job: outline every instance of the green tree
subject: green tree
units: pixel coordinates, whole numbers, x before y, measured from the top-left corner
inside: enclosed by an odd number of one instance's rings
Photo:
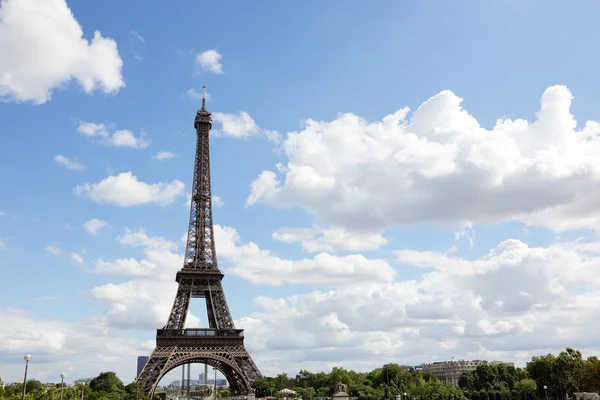
[[[581,384],[581,391],[592,392],[600,392],[600,361],[597,356],[592,356],[587,359],[584,364],[581,370],[580,376]]]
[[[526,378],[521,380],[515,384],[514,388],[520,395],[522,399],[532,400],[535,399],[537,390],[537,385],[534,379]]]
[[[116,375],[114,372],[102,372],[97,377],[92,379],[89,384],[90,388],[94,391],[99,392],[105,392],[109,393],[117,391],[123,391],[125,388],[122,382]]]
[[[474,373],[468,371],[464,372],[463,372],[459,378],[458,384],[461,389],[472,391],[475,387],[476,382],[478,378],[476,378]]]

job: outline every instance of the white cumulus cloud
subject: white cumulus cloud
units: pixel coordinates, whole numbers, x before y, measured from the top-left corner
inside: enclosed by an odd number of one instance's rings
[[[234,228],[215,225],[214,229],[220,257],[228,261],[231,266],[226,271],[230,274],[242,277],[253,283],[277,286],[287,284],[303,284],[322,287],[333,287],[351,284],[358,281],[367,282],[379,282],[392,281],[397,272],[383,259],[368,259],[361,255],[336,256],[323,252],[319,253],[313,258],[293,261],[284,259],[273,254],[269,251],[259,248],[254,242],[242,243],[240,237]]]
[[[110,328],[103,317],[91,317],[69,322],[50,318],[46,315],[35,315],[23,310],[12,308],[0,308],[0,339],[0,354],[3,360],[3,380],[8,381],[18,381],[22,363],[22,354],[32,354],[30,373],[43,382],[55,382],[61,373],[67,371],[70,380],[98,375],[98,370],[111,370],[131,381],[134,375],[127,366],[128,361],[134,359],[141,354],[146,354],[152,351],[153,343],[129,337],[121,331]],[[60,300],[50,296],[43,296],[42,300]],[[35,363],[44,366],[35,368]]]
[[[600,344],[596,334],[600,325],[594,317],[600,297],[600,280],[595,272],[600,264],[600,244],[596,242],[559,242],[546,247],[531,247],[517,240],[510,239],[501,243],[481,258],[472,261],[435,252],[400,250],[396,252],[397,262],[424,269],[424,274],[418,279],[397,280],[390,282],[360,282],[325,292],[320,291],[280,298],[261,296],[254,301],[262,309],[241,319],[238,324],[246,328],[246,339],[250,349],[272,355],[281,369],[286,363],[320,365],[327,360],[343,360],[342,365],[351,366],[353,362],[372,362],[377,355],[377,365],[399,359],[411,365],[437,359],[449,359],[459,354],[463,357],[515,361],[521,364],[535,354],[542,354],[563,349],[566,343],[578,343],[581,349],[597,349]],[[294,335],[277,335],[276,326],[286,326]]]
[[[387,244],[388,240],[380,234],[365,232],[353,232],[337,227],[324,228],[316,226],[312,228],[282,228],[272,234],[273,238],[284,243],[291,243],[300,242],[304,250],[311,252],[327,251],[346,250],[352,251],[371,250],[377,249]]]
[[[219,74],[223,73],[223,67],[221,63],[222,56],[216,49],[212,49],[203,52],[196,55],[196,61],[204,71]]]
[[[123,207],[146,204],[151,204],[166,205],[172,203],[176,197],[183,195],[185,186],[183,182],[177,180],[167,183],[154,183],[150,184],[140,181],[130,172],[125,172],[114,176],[110,176],[97,183],[87,183],[74,187],[74,193],[82,198],[86,198],[98,203],[108,203]]]
[[[534,354],[560,350],[567,343],[579,343],[582,350],[598,348],[600,343],[596,333],[600,326],[595,316],[600,295],[600,280],[596,272],[600,264],[600,243],[581,241],[556,242],[546,247],[531,247],[517,239],[504,240],[480,258],[469,260],[437,252],[400,249],[394,252],[396,263],[423,270],[419,277],[405,277],[384,260],[370,260],[364,257],[338,257],[323,252],[312,259],[286,259],[261,249],[253,242],[242,243],[235,229],[216,225],[215,232],[221,266],[225,272],[262,285],[299,284],[322,289],[283,297],[263,295],[253,298],[258,310],[237,320],[236,325],[245,329],[247,347],[261,366],[268,365],[267,371],[287,371],[289,363],[311,369],[332,367],[328,363],[362,370],[400,359],[409,364],[416,364],[436,359],[449,359],[454,356],[523,362]],[[163,324],[171,306],[177,285],[171,280],[181,266],[182,256],[174,242],[161,237],[150,237],[143,231],[126,230],[118,239],[121,244],[142,249],[145,257],[138,259],[131,257],[111,261],[97,260],[94,272],[131,277],[127,282],[106,284],[93,289],[88,296],[107,305],[106,320],[110,327],[153,329]],[[295,335],[279,335],[277,327],[286,326]]]
[[[300,206],[322,221],[353,230],[381,231],[390,225],[429,222],[462,224],[466,221],[476,224],[494,223],[516,219],[560,231],[577,228],[600,228],[600,134],[600,123],[590,120],[577,129],[575,118],[570,114],[571,94],[565,86],[552,86],[544,92],[535,121],[518,120],[498,120],[491,130],[481,127],[477,120],[461,107],[462,99],[449,91],[444,91],[427,100],[408,118],[409,109],[401,109],[377,122],[368,122],[354,114],[344,114],[330,122],[308,120],[302,131],[289,133],[281,148],[289,161],[276,172],[264,171],[254,181],[247,201],[249,205],[260,202],[279,207]]]
[[[232,114],[217,112],[213,113],[212,116],[213,121],[221,125],[215,129],[215,133],[238,138],[248,137],[260,133],[266,137],[271,141],[277,143],[279,140],[279,134],[277,131],[261,129],[253,118],[246,111],[242,111],[237,114]]]
[[[119,130],[112,132],[103,124],[99,124],[91,122],[85,122],[81,121],[78,126],[78,132],[97,143],[110,146],[119,147],[143,149],[149,146],[150,143],[147,139],[146,134],[143,130],[139,136],[135,136],[130,130]]]
[[[106,93],[117,93],[125,84],[121,73],[123,63],[118,51],[116,42],[112,39],[103,37],[99,31],[95,31],[91,42],[84,38],[82,28],[69,8],[65,0],[3,0],[0,5],[0,84],[0,99],[18,101],[25,101],[41,104],[50,100],[53,90],[63,86],[71,80],[76,80],[85,92],[90,93],[96,90],[100,90]]]
[[[93,235],[96,235],[99,230],[103,228],[108,224],[106,221],[94,218],[85,222],[82,226],[83,229],[87,232]]]

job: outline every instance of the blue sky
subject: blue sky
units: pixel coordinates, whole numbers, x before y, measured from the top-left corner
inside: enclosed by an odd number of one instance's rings
[[[1,175],[0,218],[0,314],[7,323],[0,330],[0,377],[17,381],[23,353],[32,353],[32,375],[50,381],[65,369],[73,380],[111,369],[132,380],[136,356],[151,351],[154,333],[170,308],[187,223],[195,134],[192,126],[202,86],[207,85],[214,126],[211,147],[215,223],[219,225],[217,250],[232,315],[246,331],[247,344],[264,374],[328,369],[337,364],[364,371],[387,362],[418,363],[451,358],[501,358],[521,363],[532,355],[571,346],[598,353],[600,342],[575,328],[590,330],[596,322],[573,322],[574,332],[559,332],[546,328],[567,312],[560,305],[571,304],[592,315],[600,289],[596,276],[600,263],[597,245],[600,164],[595,158],[600,128],[584,121],[598,120],[598,102],[596,2],[524,1],[382,2],[369,6],[359,1],[250,3],[105,1],[81,3],[61,0],[3,0],[0,15],[0,160]],[[412,110],[392,126],[381,121],[405,107]],[[273,334],[282,325],[295,331],[290,339]],[[97,346],[83,346],[89,334],[99,338]],[[424,314],[432,308],[445,315],[437,320]],[[97,30],[103,36],[89,46]],[[497,119],[517,121],[499,126]],[[159,161],[158,152],[173,153]],[[29,6],[38,10],[28,19]],[[83,42],[74,21],[81,25]],[[569,111],[578,123],[572,127]]]

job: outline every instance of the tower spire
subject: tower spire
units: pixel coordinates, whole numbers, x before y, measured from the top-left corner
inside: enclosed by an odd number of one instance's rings
[[[206,97],[207,95],[206,90],[206,86],[203,85],[203,89],[202,102],[202,110],[206,110]]]

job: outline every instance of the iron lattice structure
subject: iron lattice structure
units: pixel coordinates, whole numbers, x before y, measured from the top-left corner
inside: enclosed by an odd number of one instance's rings
[[[203,96],[202,109],[197,112],[194,124],[197,136],[189,226],[183,268],[177,272],[176,281],[179,285],[169,318],[163,329],[157,329],[156,347],[138,378],[139,388],[147,395],[152,396],[159,381],[169,371],[179,366],[190,363],[201,363],[209,365],[220,371],[226,378],[233,393],[239,395],[253,393],[250,383],[263,377],[244,346],[243,330],[235,328],[227,303],[222,284],[223,275],[218,266],[215,247],[212,208],[209,134],[212,126],[211,113],[206,110],[206,96]],[[209,329],[184,329],[191,298],[205,298],[209,325]]]

